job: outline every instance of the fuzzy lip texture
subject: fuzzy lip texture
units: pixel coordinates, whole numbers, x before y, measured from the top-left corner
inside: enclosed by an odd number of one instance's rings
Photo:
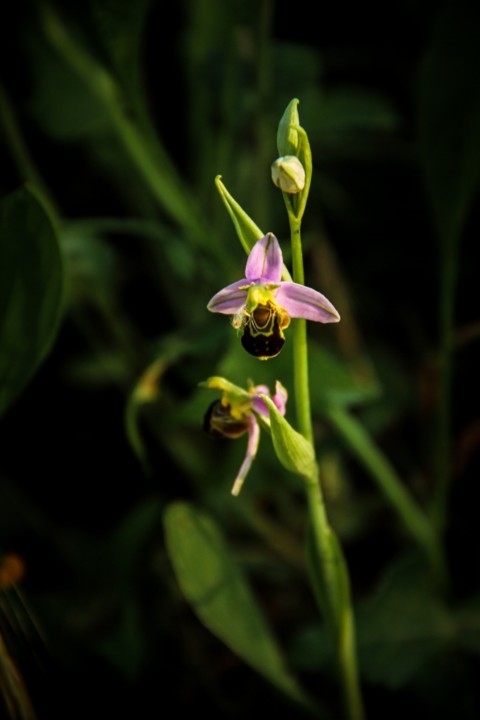
[[[281,280],[283,261],[282,252],[277,239],[273,233],[266,233],[253,247],[247,259],[244,278],[226,286],[211,298],[207,306],[208,311],[230,315],[242,313],[248,318],[255,308],[246,306],[250,288],[257,286],[270,294],[273,305],[284,309],[291,318],[302,318],[316,322],[325,323],[339,322],[340,318],[339,313],[328,299],[316,290],[294,282]]]

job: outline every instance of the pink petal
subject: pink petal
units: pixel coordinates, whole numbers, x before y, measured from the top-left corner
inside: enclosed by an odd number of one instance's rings
[[[227,314],[235,314],[241,309],[245,302],[247,293],[245,289],[240,290],[251,283],[247,279],[242,279],[227,286],[215,294],[210,300],[207,305],[207,309],[212,312]]]
[[[279,381],[276,381],[275,390],[275,394],[271,396],[269,388],[265,385],[257,385],[254,389],[256,394],[253,398],[253,407],[254,411],[263,416],[269,418],[269,411],[263,398],[259,397],[260,394],[270,397],[277,408],[282,415],[285,415],[286,409],[286,404],[288,396],[287,390],[285,388]]]
[[[288,397],[288,393],[285,387],[278,381],[276,381],[275,389],[276,391],[272,399],[272,400],[279,411],[284,417],[286,410],[286,404]]]
[[[257,452],[260,438],[260,429],[258,424],[253,415],[248,416],[249,428],[249,439],[248,439],[246,455],[235,480],[231,492],[234,495],[238,495],[243,485],[243,483],[249,471]]]
[[[275,294],[275,297],[279,305],[283,306],[292,318],[304,318],[312,321],[324,323],[339,322],[340,316],[338,312],[332,304],[325,296],[313,289],[293,282],[282,282]]]
[[[272,233],[268,233],[255,244],[249,254],[246,265],[246,277],[251,281],[258,283],[270,282],[275,283],[279,282],[282,274],[283,260],[281,249],[277,239]]]
[[[259,385],[254,387],[255,393],[253,400],[253,409],[259,414],[265,417],[269,418],[269,411],[263,399],[258,395],[262,394],[266,395],[270,397],[270,392],[269,388],[265,385]]]

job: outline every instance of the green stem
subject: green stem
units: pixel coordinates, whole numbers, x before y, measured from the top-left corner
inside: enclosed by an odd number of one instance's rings
[[[344,407],[332,405],[326,408],[325,413],[328,419],[347,442],[358,458],[367,469],[384,495],[400,517],[409,532],[425,553],[429,561],[437,581],[443,586],[446,581],[446,565],[441,544],[432,524],[427,516],[408,493],[394,469],[372,440],[364,428]]]
[[[313,560],[321,579],[324,613],[334,640],[347,720],[363,720],[364,713],[359,680],[356,652],[355,630],[351,603],[348,573],[341,549],[329,524],[317,469],[314,475],[305,478],[306,493],[309,513]],[[310,401],[307,334],[306,320],[297,318],[294,322],[294,378],[297,418],[300,433],[314,446],[313,430]],[[284,194],[289,219],[291,235],[293,280],[300,284],[304,284],[304,271],[301,235],[301,219],[295,214],[291,200]]]
[[[293,337],[294,381],[298,425],[300,433],[309,441],[313,443],[313,433],[310,408],[309,381],[308,355],[307,352],[307,334],[306,321],[303,319],[294,320]]]
[[[306,319],[301,319],[294,320],[293,335],[294,371],[294,382],[296,403],[297,419],[300,433],[313,444],[313,433],[311,415],[309,383],[308,352]],[[297,219],[289,205],[289,199],[286,201],[290,225],[292,249],[292,259],[293,281],[304,285],[304,276],[303,255],[301,237],[301,223]]]
[[[333,643],[342,690],[342,698],[345,710],[345,715],[348,720],[364,720],[364,710],[360,686],[356,650],[356,634],[350,594],[350,586],[347,568],[341,549],[328,522],[324,501],[318,476],[305,477],[309,513],[312,550],[315,555],[313,563],[318,559],[317,568],[321,578],[320,585],[325,591],[319,591],[319,599]]]
[[[365,716],[363,705],[363,701],[360,688],[357,658],[355,650],[356,646],[356,642],[355,623],[350,602],[343,616],[342,631],[339,641],[339,659],[343,682],[345,689],[345,696],[346,716],[352,720],[363,720]]]

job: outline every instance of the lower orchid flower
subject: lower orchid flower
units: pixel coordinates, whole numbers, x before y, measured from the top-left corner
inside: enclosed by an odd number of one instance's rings
[[[268,233],[255,243],[247,259],[244,278],[227,286],[215,294],[210,300],[206,308],[210,311],[233,316],[232,324],[235,329],[243,329],[242,345],[249,353],[261,359],[268,359],[278,355],[285,341],[284,331],[289,325],[292,318],[304,318],[311,321],[324,323],[339,322],[340,315],[330,301],[318,291],[295,282],[281,280],[283,264],[282,252],[277,239],[272,233]]]
[[[235,385],[222,377],[214,376],[199,385],[207,388],[222,390],[221,398],[212,402],[205,415],[204,422],[205,429],[213,436],[235,439],[247,433],[248,438],[246,454],[233,484],[231,492],[235,497],[239,494],[254,459],[257,453],[260,439],[260,422],[269,429],[269,411],[266,404],[260,395],[265,395],[271,399],[281,414],[285,415],[287,396],[287,391],[278,380],[275,386],[275,394],[271,395],[269,389],[266,385],[251,386],[247,391]]]

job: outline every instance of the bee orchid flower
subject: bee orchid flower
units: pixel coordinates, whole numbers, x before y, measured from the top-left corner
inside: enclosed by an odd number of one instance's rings
[[[265,385],[252,386],[247,391],[235,385],[222,377],[215,376],[199,384],[203,387],[222,390],[221,398],[212,402],[205,415],[204,422],[204,428],[211,436],[235,439],[248,433],[248,439],[245,457],[236,477],[231,491],[233,495],[238,496],[257,453],[260,439],[260,423],[269,428],[269,411],[262,395],[270,397],[281,414],[285,416],[287,396],[287,391],[279,381],[276,382],[275,394],[271,396],[269,388]]]
[[[268,233],[255,243],[248,257],[245,270],[245,277],[227,286],[215,294],[206,306],[209,311],[233,316],[232,323],[234,328],[243,330],[242,345],[251,354],[261,359],[267,359],[277,356],[281,350],[285,341],[284,331],[289,325],[292,318],[304,318],[311,321],[324,323],[339,322],[340,315],[330,301],[318,291],[295,282],[281,280],[283,264],[282,252],[277,239],[273,233]]]

